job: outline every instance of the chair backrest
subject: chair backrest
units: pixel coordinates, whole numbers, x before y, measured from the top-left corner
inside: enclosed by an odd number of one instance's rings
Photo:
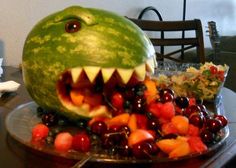
[[[143,30],[145,31],[156,32],[161,32],[161,36],[155,37],[150,37],[150,39],[154,46],[161,46],[159,47],[168,46],[185,46],[180,49],[176,49],[176,50],[168,53],[164,53],[164,50],[159,53],[157,51],[157,60],[164,60],[164,58],[179,62],[184,62],[184,57],[179,57],[175,54],[180,53],[187,50],[192,48],[196,48],[196,53],[199,62],[204,63],[205,61],[204,45],[203,36],[202,25],[200,20],[198,19],[182,21],[159,21],[147,20],[128,18],[132,21],[137,25]],[[194,36],[196,37],[188,37],[182,36],[179,38],[167,38],[164,36],[164,32],[182,32],[185,31],[195,31]]]

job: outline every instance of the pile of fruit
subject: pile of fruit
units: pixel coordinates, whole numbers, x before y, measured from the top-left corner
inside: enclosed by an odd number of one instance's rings
[[[43,122],[36,124],[32,130],[32,143],[37,143],[39,142],[52,147],[56,150],[62,152],[69,152],[73,151],[84,152],[89,152],[96,148],[101,148],[109,154],[117,154],[123,157],[134,157],[138,159],[150,159],[154,157],[163,157],[176,158],[206,151],[208,147],[220,141],[223,133],[223,128],[227,125],[227,121],[226,117],[218,114],[210,113],[202,103],[193,98],[177,96],[171,88],[161,88],[156,80],[150,77],[146,77],[145,81],[124,85],[116,85],[110,90],[101,85],[98,80],[88,88],[69,90],[70,99],[74,105],[81,106],[87,104],[92,111],[100,109],[101,115],[88,120],[82,119],[76,122],[71,122],[66,118],[53,111],[47,111],[40,107],[37,108],[37,113]],[[105,110],[110,112],[111,116],[103,115]]]
[[[95,148],[110,156],[110,153],[119,155],[121,157],[128,157],[140,159],[149,159],[160,157],[176,158],[206,151],[210,145],[218,142],[222,136],[223,129],[227,124],[227,119],[223,116],[209,113],[204,106],[193,98],[178,95],[170,88],[164,87],[151,77],[156,67],[155,49],[147,35],[135,24],[128,19],[111,12],[93,8],[85,8],[78,6],[71,6],[46,17],[36,24],[27,37],[24,47],[22,61],[22,70],[25,87],[34,101],[39,105],[37,112],[42,121],[32,128],[32,144],[48,145],[59,152],[92,152]]]

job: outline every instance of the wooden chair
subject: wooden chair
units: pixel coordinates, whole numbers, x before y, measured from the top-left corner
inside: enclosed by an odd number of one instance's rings
[[[203,37],[202,25],[200,20],[198,19],[182,21],[159,21],[147,20],[128,18],[132,21],[137,25],[143,30],[149,32],[161,32],[161,36],[159,37],[150,37],[150,39],[154,46],[157,46],[162,47],[160,51],[161,52],[157,52],[157,60],[161,60],[168,59],[179,62],[185,62],[184,57],[178,56],[175,55],[178,53],[183,53],[187,50],[191,49],[192,48],[196,48],[196,53],[198,60],[196,61],[203,63],[205,62],[204,44]],[[184,31],[194,31],[195,37],[184,37],[176,38],[167,38],[164,36],[164,32],[181,32]],[[165,53],[164,49],[162,48],[166,46],[178,46],[182,47],[180,48],[168,53]]]

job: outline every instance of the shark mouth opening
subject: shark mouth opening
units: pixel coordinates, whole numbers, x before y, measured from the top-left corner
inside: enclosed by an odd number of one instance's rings
[[[93,66],[77,67],[69,69],[62,73],[57,83],[57,92],[59,99],[64,107],[71,111],[87,116],[92,117],[97,116],[101,114],[109,115],[109,111],[106,99],[114,88],[118,85],[132,85],[140,81],[144,80],[147,74],[154,72],[155,62],[149,59],[149,60],[133,69],[106,68],[95,67]],[[104,94],[106,95],[104,99]]]

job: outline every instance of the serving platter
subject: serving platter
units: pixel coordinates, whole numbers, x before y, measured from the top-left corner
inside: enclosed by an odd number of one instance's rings
[[[213,153],[220,149],[229,135],[229,130],[228,126],[224,127],[221,132],[221,138],[218,142],[213,145],[209,147],[207,151],[201,153],[197,153],[189,155],[175,159],[170,159],[167,157],[157,155],[152,157],[149,159],[136,159],[133,157],[123,157],[117,154],[111,154],[111,151],[102,150],[101,148],[95,147],[88,153],[83,153],[75,151],[71,151],[64,153],[56,151],[52,146],[43,144],[36,144],[31,142],[31,130],[35,124],[41,122],[41,118],[37,117],[37,109],[38,105],[34,102],[28,102],[30,103],[23,104],[18,107],[9,113],[6,119],[6,127],[9,134],[15,139],[21,143],[32,149],[40,152],[65,158],[70,159],[80,160],[89,157],[89,161],[98,162],[121,163],[141,163],[164,162],[169,162],[181,160],[186,159],[191,159],[191,158]],[[223,105],[219,99],[217,104],[211,112],[219,114],[224,114],[224,110]],[[77,129],[71,127],[70,129]]]

